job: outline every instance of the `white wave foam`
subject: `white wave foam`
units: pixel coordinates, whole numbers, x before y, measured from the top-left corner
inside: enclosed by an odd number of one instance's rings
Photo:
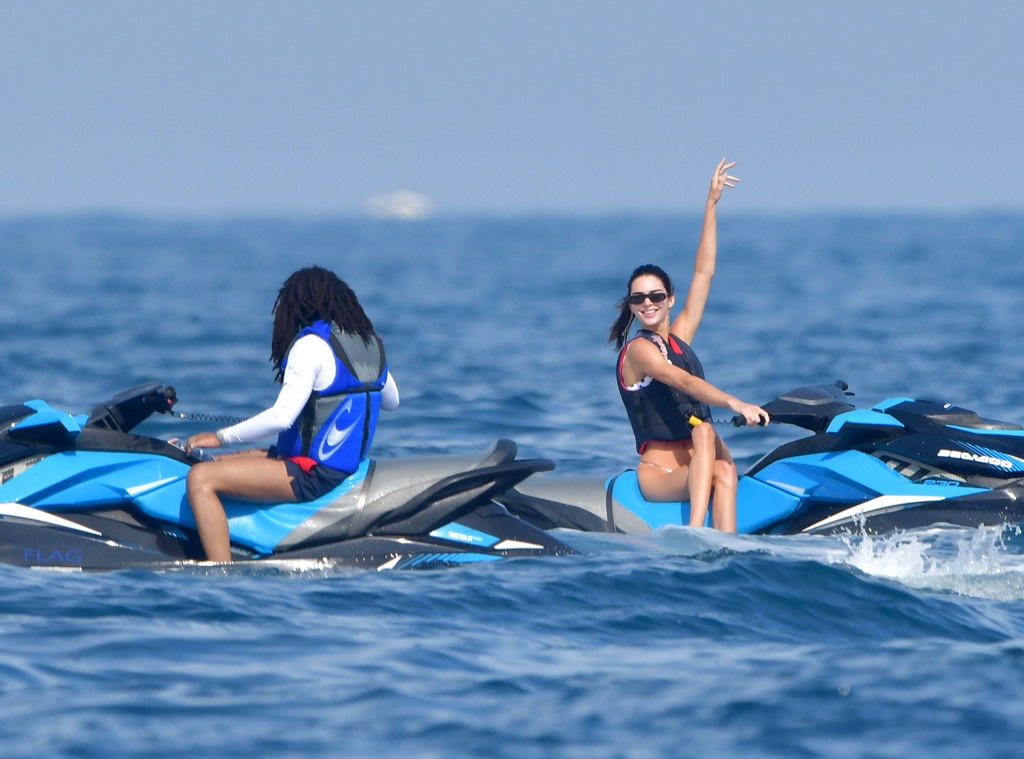
[[[787,560],[813,561],[855,569],[867,575],[893,581],[915,590],[950,592],[963,596],[999,600],[1024,600],[1024,559],[1017,539],[1022,533],[1020,526],[1001,526],[970,528],[943,526],[918,530],[889,533],[881,536],[844,534],[829,536],[769,536],[729,535],[712,530],[683,527],[669,527],[644,535],[563,532],[561,537],[585,554],[602,554],[608,552],[649,552],[653,554],[691,557],[710,552],[724,551],[732,554],[763,553]]]
[[[918,531],[893,533],[882,536],[859,535],[841,537],[843,550],[830,550],[829,557],[830,562],[852,566],[867,574],[897,581],[909,587],[953,592],[961,595],[999,600],[1024,600],[1024,557],[1008,548],[1006,537],[1022,533],[1019,526],[998,526],[973,529],[944,527]]]

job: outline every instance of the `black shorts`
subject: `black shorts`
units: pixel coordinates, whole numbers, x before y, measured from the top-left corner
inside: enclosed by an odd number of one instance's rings
[[[291,478],[291,487],[298,503],[316,500],[339,486],[350,475],[343,471],[320,465],[313,466],[308,473],[293,459],[285,458],[285,463],[287,472]]]

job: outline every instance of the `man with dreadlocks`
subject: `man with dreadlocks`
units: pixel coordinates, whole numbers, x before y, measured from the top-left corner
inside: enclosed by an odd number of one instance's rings
[[[384,347],[352,289],[331,271],[315,266],[296,271],[283,283],[272,310],[274,318],[270,357],[281,389],[274,406],[236,425],[190,436],[185,450],[254,442],[278,433],[277,445],[269,450],[247,450],[194,464],[187,477],[187,493],[208,561],[231,562],[229,528],[220,495],[267,503],[312,501],[333,489],[357,468],[372,442],[380,409],[394,410],[400,402],[397,387],[388,370]]]

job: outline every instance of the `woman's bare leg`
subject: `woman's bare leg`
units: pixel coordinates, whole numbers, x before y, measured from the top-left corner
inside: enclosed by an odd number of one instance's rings
[[[738,477],[736,467],[728,449],[723,440],[717,439],[717,456],[714,467],[714,498],[712,506],[712,520],[715,528],[727,532],[736,532],[736,522]]]
[[[288,474],[283,460],[253,457],[238,457],[210,462],[201,462],[192,466],[186,479],[186,489],[204,551],[209,561],[231,562],[230,541],[227,518],[220,498],[221,494],[261,502],[295,502],[295,497],[291,489],[291,478]]]
[[[715,472],[717,435],[712,424],[702,423],[693,428],[692,435],[693,451],[690,464],[689,488],[690,504],[690,526],[705,526]]]

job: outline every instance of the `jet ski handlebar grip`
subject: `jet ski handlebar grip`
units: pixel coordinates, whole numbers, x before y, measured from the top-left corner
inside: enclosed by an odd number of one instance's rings
[[[747,424],[746,420],[744,416],[739,414],[732,417],[731,424],[735,427],[741,427]],[[764,419],[758,419],[758,426],[766,426],[766,423]]]

